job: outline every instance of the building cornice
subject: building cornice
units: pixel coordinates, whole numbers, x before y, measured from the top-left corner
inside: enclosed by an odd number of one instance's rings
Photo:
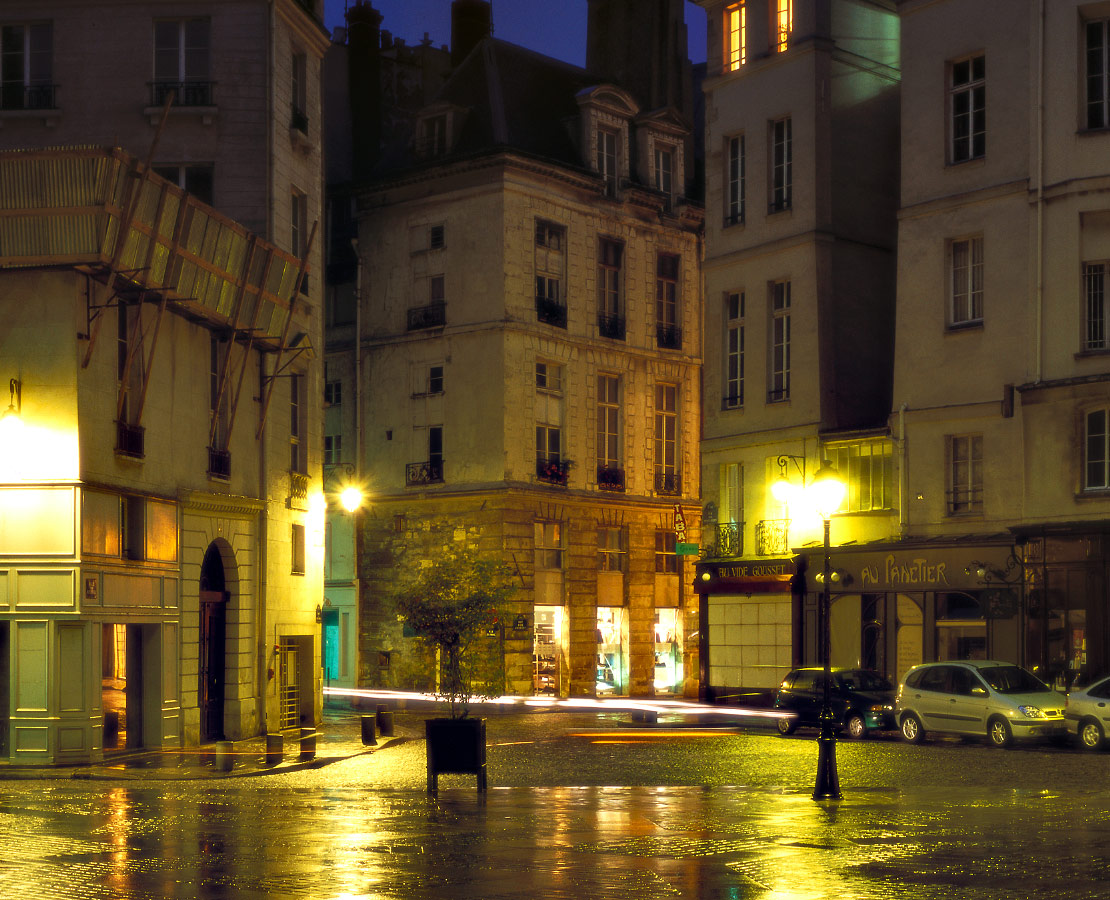
[[[266,501],[255,498],[237,495],[216,494],[204,491],[182,490],[177,497],[184,512],[202,512],[243,519],[253,519],[266,509]]]

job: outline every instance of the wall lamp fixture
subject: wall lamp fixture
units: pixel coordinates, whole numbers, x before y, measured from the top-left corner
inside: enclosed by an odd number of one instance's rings
[[[787,502],[796,488],[789,478],[787,469],[788,463],[792,463],[801,477],[801,484],[804,489],[806,478],[806,462],[805,457],[786,454],[777,456],[776,462],[780,470],[778,479],[771,485],[771,491],[776,500],[783,503]]]

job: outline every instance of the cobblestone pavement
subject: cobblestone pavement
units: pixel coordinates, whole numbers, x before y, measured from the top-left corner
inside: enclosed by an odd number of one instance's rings
[[[817,804],[808,797],[812,766],[792,781],[789,774],[813,756],[813,742],[736,733],[705,741],[662,734],[642,749],[644,754],[727,757],[740,783],[686,784],[589,784],[592,753],[614,781],[635,773],[612,771],[612,720],[500,721],[494,729],[489,759],[505,783],[478,795],[472,778],[457,776],[433,798],[423,790],[418,716],[402,722],[402,738],[370,753],[361,745],[355,716],[331,716],[321,737],[314,769],[293,760],[258,778],[208,772],[200,756],[183,765],[127,765],[0,782],[0,897],[146,900],[156,898],[358,898],[483,900],[683,897],[776,900],[913,898],[917,899],[1110,898],[1110,794],[1105,777],[1110,755],[1021,751],[1010,753],[954,744],[911,749],[892,741],[842,745],[844,801]],[[563,760],[562,785],[528,786],[511,761],[530,758]],[[889,758],[942,766],[943,780],[903,776],[901,785],[891,784],[892,763],[883,763],[870,778],[864,762]],[[1083,772],[1053,790],[1054,772]],[[237,775],[251,776],[264,767],[244,761]],[[1007,767],[1000,781],[983,762]],[[528,749],[548,741],[550,757]],[[1014,788],[1013,773],[1025,771],[1024,785]]]

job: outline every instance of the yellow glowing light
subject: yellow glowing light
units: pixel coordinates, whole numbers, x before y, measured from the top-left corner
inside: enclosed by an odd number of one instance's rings
[[[735,71],[746,62],[746,5],[742,2],[729,7],[726,11],[727,22],[726,27],[728,38],[728,56],[727,67],[729,71]]]
[[[344,509],[349,512],[353,512],[360,508],[363,502],[363,492],[357,487],[352,485],[344,488],[340,494],[340,501]]]
[[[776,52],[782,52],[787,49],[789,37],[793,27],[792,0],[778,0],[777,7],[776,21],[777,43]]]
[[[784,478],[780,478],[773,483],[771,487],[772,496],[779,502],[785,504],[792,501],[797,492],[797,488],[790,482]]]
[[[807,497],[811,501],[816,512],[823,519],[827,519],[840,508],[846,493],[846,487],[836,471],[826,460],[816,474],[812,483],[807,489]]]

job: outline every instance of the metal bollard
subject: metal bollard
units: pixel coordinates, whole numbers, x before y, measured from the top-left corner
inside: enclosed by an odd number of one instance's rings
[[[380,710],[377,716],[379,733],[384,737],[390,737],[394,736],[394,716],[393,712],[386,710]]]
[[[215,745],[215,767],[217,771],[224,772],[231,772],[234,763],[233,748],[232,741],[217,741]]]
[[[315,729],[310,727],[300,728],[300,742],[299,757],[300,761],[310,761],[314,759],[316,755],[316,739],[317,735]]]
[[[276,766],[282,762],[284,755],[284,749],[283,745],[284,737],[281,733],[266,733],[266,754],[265,758],[267,766]]]
[[[361,715],[361,739],[364,746],[376,745],[376,715]]]

